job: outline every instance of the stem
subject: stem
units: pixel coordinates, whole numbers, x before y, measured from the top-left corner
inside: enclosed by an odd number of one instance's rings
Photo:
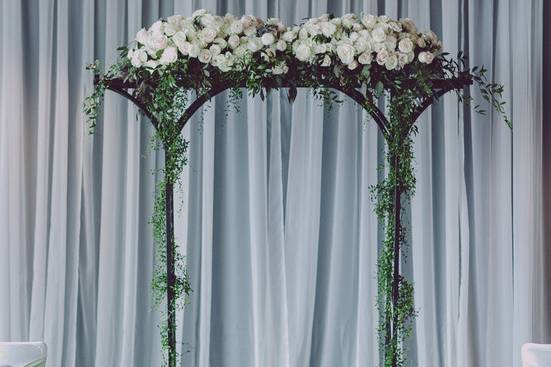
[[[167,177],[165,188],[166,238],[166,257],[167,279],[167,312],[168,344],[169,348],[168,353],[168,367],[176,367],[175,313],[175,286],[176,280],[174,267],[175,267],[174,227],[173,202],[173,183],[169,177]],[[170,158],[169,153],[165,153],[165,162],[169,162]]]

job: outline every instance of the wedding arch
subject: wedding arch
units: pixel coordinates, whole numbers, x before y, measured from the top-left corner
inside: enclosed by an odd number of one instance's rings
[[[95,73],[95,90],[83,103],[93,131],[106,88],[112,90],[133,102],[155,127],[157,147],[164,149],[165,159],[162,181],[158,183],[152,222],[158,257],[153,287],[157,303],[166,302],[166,316],[160,328],[167,366],[175,367],[177,362],[175,312],[182,299],[192,291],[182,258],[178,256],[174,234],[174,186],[186,163],[187,142],[180,133],[196,111],[216,95],[229,89],[228,101],[235,107],[245,88],[249,94],[263,97],[273,89],[287,88],[289,100],[293,101],[299,88],[310,88],[327,108],[340,101],[337,91],[351,98],[371,116],[385,139],[387,172],[386,177],[371,189],[379,222],[386,230],[377,264],[379,327],[379,343],[382,367],[401,367],[406,359],[405,341],[410,335],[416,312],[413,295],[413,284],[400,273],[401,249],[408,239],[402,220],[403,203],[410,200],[415,188],[412,139],[417,131],[416,121],[423,112],[447,92],[456,91],[460,102],[471,103],[468,86],[476,83],[483,98],[510,124],[501,101],[503,86],[486,80],[484,67],[469,68],[461,52],[455,59],[441,52],[442,44],[432,31],[420,32],[410,19],[394,20],[384,16],[346,14],[342,17],[323,15],[293,26],[286,26],[276,18],[263,20],[253,16],[216,16],[200,9],[188,17],[176,15],[155,22],[150,28],[139,30],[132,45],[121,47],[119,61],[101,75],[98,61],[88,67]],[[477,112],[486,113],[479,104],[473,107]]]

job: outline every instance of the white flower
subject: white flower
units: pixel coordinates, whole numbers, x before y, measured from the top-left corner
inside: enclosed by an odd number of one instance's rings
[[[271,33],[264,33],[261,37],[261,41],[263,45],[268,46],[274,43],[275,42],[275,38],[273,34]]]
[[[131,64],[135,67],[139,67],[146,63],[148,57],[146,52],[142,49],[138,49],[138,50],[133,51],[131,55],[129,52],[129,55],[131,59]]]
[[[160,33],[152,33],[149,38],[147,43],[147,47],[151,50],[152,53],[156,53],[157,51],[165,49],[168,41],[166,36]]]
[[[229,46],[233,49],[237,48],[240,44],[240,38],[236,35],[231,35],[228,40],[228,42]]]
[[[214,29],[210,28],[203,28],[199,34],[199,40],[203,41],[201,42],[209,43],[213,42],[216,37],[217,33]]]
[[[432,62],[434,58],[434,54],[431,54],[433,53],[426,51],[424,51],[419,53],[418,58],[421,63],[429,64],[432,63]]]
[[[206,14],[207,14],[207,10],[203,9],[199,9],[192,13],[191,18],[194,18],[202,16]]]
[[[225,72],[230,71],[233,64],[234,56],[229,52],[224,53],[226,54],[222,54],[216,55],[212,62],[213,65],[217,67],[223,72]]]
[[[393,54],[386,58],[386,59],[384,64],[387,70],[395,70],[398,65],[398,56],[397,58],[396,54]]]
[[[190,46],[188,52],[189,57],[194,58],[199,56],[199,54],[201,51],[200,47],[196,44],[190,44]]]
[[[167,65],[172,63],[176,61],[177,57],[177,51],[175,47],[167,47],[163,52],[160,59],[159,58],[159,63],[162,65]]]
[[[387,59],[390,55],[387,49],[382,49],[377,53],[377,57],[376,59],[378,64],[380,65],[384,65]]]
[[[342,25],[347,28],[351,28],[353,25],[355,21],[355,15],[350,13],[349,14],[345,14],[342,18]]]
[[[412,51],[414,47],[414,45],[412,41],[408,38],[403,38],[398,44],[398,48],[402,53],[406,53],[406,54]]]
[[[350,41],[354,42],[358,40],[359,36],[360,35],[356,32],[351,32],[353,33],[350,33],[349,37]]]
[[[157,67],[158,66],[158,62],[155,60],[148,60],[145,64],[146,67],[153,69]]]
[[[175,34],[177,32],[176,27],[175,25],[171,23],[167,23],[164,28],[164,32],[167,36],[171,36]]]
[[[143,28],[139,30],[136,35],[136,41],[141,44],[146,45],[148,41],[149,35],[149,33]]]
[[[409,63],[409,59],[408,54],[403,53],[399,53],[398,56],[398,62],[400,67],[404,67],[405,65]]]
[[[162,34],[164,31],[165,23],[164,23],[160,20],[159,20],[154,23],[153,23],[149,29],[150,32],[153,33],[158,33]]]
[[[198,56],[198,60],[202,63],[204,63],[206,64],[210,62],[212,56],[209,50],[207,49],[202,49],[199,54]]]
[[[238,35],[242,33],[244,28],[243,26],[243,22],[240,20],[236,20],[232,22],[229,29],[229,33],[232,34],[236,34]]]
[[[249,37],[255,36],[257,32],[257,30],[255,26],[251,26],[244,29],[244,34]]]
[[[282,38],[285,41],[290,43],[291,42],[296,38],[296,34],[292,31],[287,31],[283,33]]]
[[[386,33],[382,26],[377,26],[373,31],[372,33],[372,37],[375,42],[380,43],[384,42],[386,38]]]
[[[321,33],[326,37],[330,37],[335,33],[336,29],[336,25],[330,22],[325,21],[327,22],[321,22],[320,27]]]
[[[257,37],[252,37],[254,38],[250,38],[248,43],[247,46],[247,47],[250,51],[255,52],[261,49],[262,47],[262,41]]]
[[[328,44],[316,44],[314,50],[316,54],[322,54],[326,53],[328,48],[327,45]]]
[[[354,47],[348,44],[345,43],[343,44],[338,45],[336,50],[338,56],[342,62],[342,63],[347,65],[351,63],[354,59],[355,50]]]
[[[276,44],[276,49],[280,51],[285,51],[287,48],[287,43],[283,40],[279,40]]]
[[[244,15],[243,17],[242,15],[241,21],[243,25],[243,29],[244,29],[248,28],[252,26],[254,22],[254,18],[248,15]]]
[[[413,34],[417,33],[416,25],[415,24],[411,19],[407,18],[400,20],[403,30],[409,33]]]
[[[397,39],[394,36],[390,35],[386,38],[385,43],[385,45],[388,50],[390,51],[394,51],[396,48]]]
[[[285,63],[286,62],[281,62],[277,64],[271,69],[273,75],[287,74],[289,68],[288,67]]]
[[[363,25],[367,28],[373,28],[375,25],[377,21],[377,17],[374,16],[370,14],[367,14],[362,17],[362,21]]]
[[[330,66],[331,64],[331,59],[329,55],[325,55],[321,63],[321,66],[326,67]]]
[[[307,61],[312,55],[312,50],[306,43],[302,42],[296,47],[295,54],[296,58],[301,61]]]
[[[360,54],[360,56],[358,58],[359,63],[366,65],[371,63],[373,59],[371,52],[367,52],[367,51]]]
[[[400,32],[402,31],[402,27],[400,23],[393,21],[391,22],[388,23],[388,24],[390,28],[391,29],[396,32]]]
[[[210,46],[209,50],[212,56],[215,56],[221,53],[221,47],[219,46],[220,45],[214,44]]]
[[[350,63],[349,63],[347,67],[351,70],[353,70],[357,68],[359,64],[356,60],[354,60]]]
[[[304,40],[305,40],[309,37],[308,32],[306,28],[301,28],[298,35],[299,39]]]
[[[186,40],[186,36],[184,32],[180,31],[178,32],[177,32],[172,36],[172,40],[177,47],[180,48]]]

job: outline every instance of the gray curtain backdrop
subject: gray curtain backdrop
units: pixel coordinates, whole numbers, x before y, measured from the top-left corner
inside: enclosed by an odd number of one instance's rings
[[[405,269],[416,285],[415,301],[419,312],[410,349],[414,365],[422,367],[520,366],[520,345],[529,341],[551,342],[544,290],[546,277],[543,222],[542,157],[543,142],[542,134],[542,0],[263,0],[126,0],[0,0],[0,341],[45,340],[49,348],[48,367],[159,366],[158,312],[151,302],[150,281],[155,258],[149,221],[156,178],[153,172],[162,166],[162,154],[150,151],[151,125],[144,119],[136,119],[136,108],[110,92],[96,134],[90,136],[81,112],[81,100],[92,88],[92,79],[83,66],[98,57],[109,65],[116,60],[116,47],[130,41],[138,29],[163,16],[206,8],[213,12],[279,17],[288,24],[324,13],[367,12],[414,19],[421,28],[433,28],[443,40],[447,51],[467,50],[473,65],[485,64],[494,79],[503,83],[514,124],[511,132],[493,112],[486,118],[458,105],[452,94],[422,116],[416,141],[417,192],[408,210],[411,243]],[[360,367],[377,365],[375,294],[377,247],[381,237],[368,190],[380,177],[384,145],[375,125],[350,100],[328,113],[304,90],[292,106],[286,100],[286,92],[273,92],[264,103],[258,98],[243,98],[240,112],[224,114],[226,95],[215,99],[187,125],[184,134],[191,140],[188,163],[178,193],[176,234],[187,260],[194,291],[189,304],[180,312],[178,336],[185,366],[216,367]]]

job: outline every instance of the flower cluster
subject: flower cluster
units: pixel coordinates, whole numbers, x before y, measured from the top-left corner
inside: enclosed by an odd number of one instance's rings
[[[288,27],[274,17],[265,21],[259,18],[247,15],[238,18],[232,15],[220,16],[213,15],[204,10],[197,10],[188,18],[177,14],[156,22],[148,29],[141,29],[136,36],[136,43],[127,53],[132,65],[137,68],[144,67],[152,71],[165,65],[169,65],[179,60],[197,59],[200,63],[218,68],[222,72],[239,71],[252,54],[258,53],[263,61],[270,65],[268,72],[275,75],[288,73],[290,59],[294,58],[300,62],[327,67],[339,63],[354,71],[360,66],[376,63],[390,70],[398,70],[411,63],[416,62],[430,64],[441,49],[442,44],[431,30],[424,33],[418,31],[414,23],[409,19],[393,20],[386,16],[382,16],[346,14],[342,17],[332,17],[328,14],[308,20],[302,24]]]

